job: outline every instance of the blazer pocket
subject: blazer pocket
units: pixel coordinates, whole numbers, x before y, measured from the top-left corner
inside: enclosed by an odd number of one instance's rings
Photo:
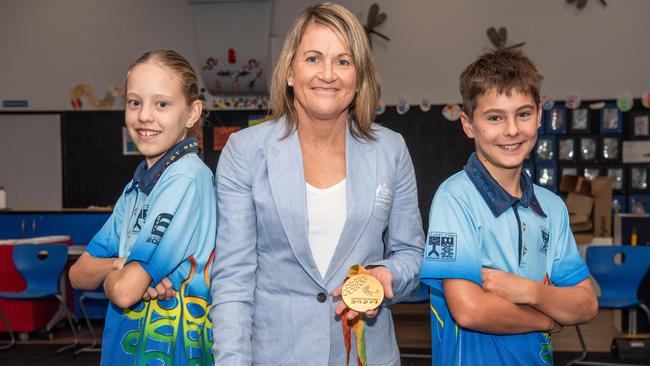
[[[253,321],[252,350],[254,365],[281,365],[290,359],[293,354],[293,341],[294,333],[291,314],[293,314],[291,302],[279,300],[279,295],[272,296],[258,292],[255,301],[255,313]]]

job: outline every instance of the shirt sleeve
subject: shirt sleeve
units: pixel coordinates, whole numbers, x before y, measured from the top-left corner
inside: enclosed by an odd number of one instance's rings
[[[192,239],[199,221],[198,213],[200,205],[196,185],[192,178],[184,175],[176,175],[163,180],[159,181],[149,197],[151,202],[147,212],[146,222],[136,240],[130,255],[125,262],[138,261],[152,279],[152,284],[156,284],[169,274],[182,262],[196,251],[196,243]]]
[[[424,258],[420,275],[420,280],[431,287],[440,283],[436,280],[453,278],[469,280],[481,286],[482,282],[481,271],[481,247],[477,226],[466,203],[453,194],[440,190],[434,197],[429,217],[429,226],[424,253]]]
[[[94,236],[86,248],[86,252],[87,252],[94,257],[103,258],[111,258],[118,257],[119,251],[120,235],[125,203],[125,193],[123,192],[115,205],[112,213],[99,231]]]
[[[551,242],[554,243],[553,260],[550,278],[553,285],[563,287],[576,285],[589,277],[589,272],[587,267],[579,253],[574,237],[570,229],[568,212],[565,206],[562,204],[562,212],[559,218],[559,222],[555,226],[553,232],[554,240]]]

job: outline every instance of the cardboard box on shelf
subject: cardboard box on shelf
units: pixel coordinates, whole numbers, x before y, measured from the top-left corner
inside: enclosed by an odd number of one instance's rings
[[[611,177],[597,177],[592,181],[588,181],[584,177],[568,176],[564,176],[560,184],[560,191],[568,193],[565,202],[569,211],[571,228],[574,233],[581,233],[580,240],[588,240],[586,236],[611,237],[612,218],[611,213],[612,187]]]

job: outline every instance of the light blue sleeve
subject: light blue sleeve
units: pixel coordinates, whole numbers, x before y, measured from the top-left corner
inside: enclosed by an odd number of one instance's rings
[[[573,286],[581,282],[589,277],[589,273],[588,268],[580,255],[573,235],[570,229],[569,222],[569,216],[566,208],[563,203],[560,209],[559,205],[550,215],[558,216],[553,222],[553,239],[551,243],[553,247],[553,260],[550,278],[553,285],[562,287]]]
[[[164,277],[168,275],[181,263],[197,250],[197,242],[192,238],[200,221],[200,205],[198,201],[200,196],[197,192],[197,185],[191,177],[184,175],[174,175],[158,182],[156,186],[149,197],[150,203],[147,213],[147,219],[133,246],[131,253],[126,262],[138,261],[152,279],[152,285],[159,283]]]
[[[101,258],[113,258],[118,257],[121,231],[121,226],[123,222],[123,217],[125,202],[125,194],[123,191],[115,205],[112,213],[101,229],[97,232],[88,245],[86,249],[87,252],[94,257]]]
[[[257,254],[257,223],[256,212],[252,196],[252,180],[250,163],[241,151],[248,144],[237,134],[233,134],[229,138],[219,160],[216,172],[217,193],[219,217],[211,291],[213,302],[210,312],[210,317],[213,324],[213,351],[216,365],[252,365],[252,327],[254,311],[254,293],[256,286]]]
[[[418,275],[422,258],[424,236],[418,202],[415,173],[409,152],[403,139],[400,134],[399,144],[401,144],[400,148],[398,164],[396,168],[396,175],[394,201],[389,215],[386,239],[386,259],[372,264],[386,266],[393,276],[393,285],[394,297],[391,302],[396,303],[406,299],[418,286]]]
[[[429,226],[420,276],[420,280],[430,286],[439,286],[439,279],[463,279],[471,281],[481,286],[482,282],[481,248],[480,237],[477,226],[466,203],[457,196],[440,189],[433,199],[429,217]]]

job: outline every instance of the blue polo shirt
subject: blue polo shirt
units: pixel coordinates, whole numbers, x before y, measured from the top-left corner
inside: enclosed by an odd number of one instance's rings
[[[198,145],[195,139],[191,138],[180,142],[170,150],[150,169],[144,160],[135,171],[133,180],[128,184],[115,206],[112,215],[89,244],[87,250],[92,256],[108,258],[127,257],[127,262],[137,261],[152,278],[152,287],[167,276],[178,293],[168,301],[141,301],[124,310],[111,303],[108,308],[102,343],[101,365],[213,365],[211,324],[208,313],[211,302],[210,291],[210,274],[214,252],[217,216],[213,174],[196,154]]]
[[[433,365],[549,365],[553,363],[550,334],[542,332],[507,335],[486,334],[459,327],[451,316],[445,301],[442,280],[447,278],[464,279],[482,285],[482,266],[509,272],[542,283],[549,283],[555,286],[573,286],[589,277],[588,269],[579,254],[569,224],[568,212],[561,198],[550,191],[534,184],[529,176],[522,170],[521,178],[522,198],[511,197],[493,178],[473,153],[463,170],[446,180],[439,188],[433,200],[429,218],[429,228],[420,278],[422,282],[430,287],[430,299]]]

